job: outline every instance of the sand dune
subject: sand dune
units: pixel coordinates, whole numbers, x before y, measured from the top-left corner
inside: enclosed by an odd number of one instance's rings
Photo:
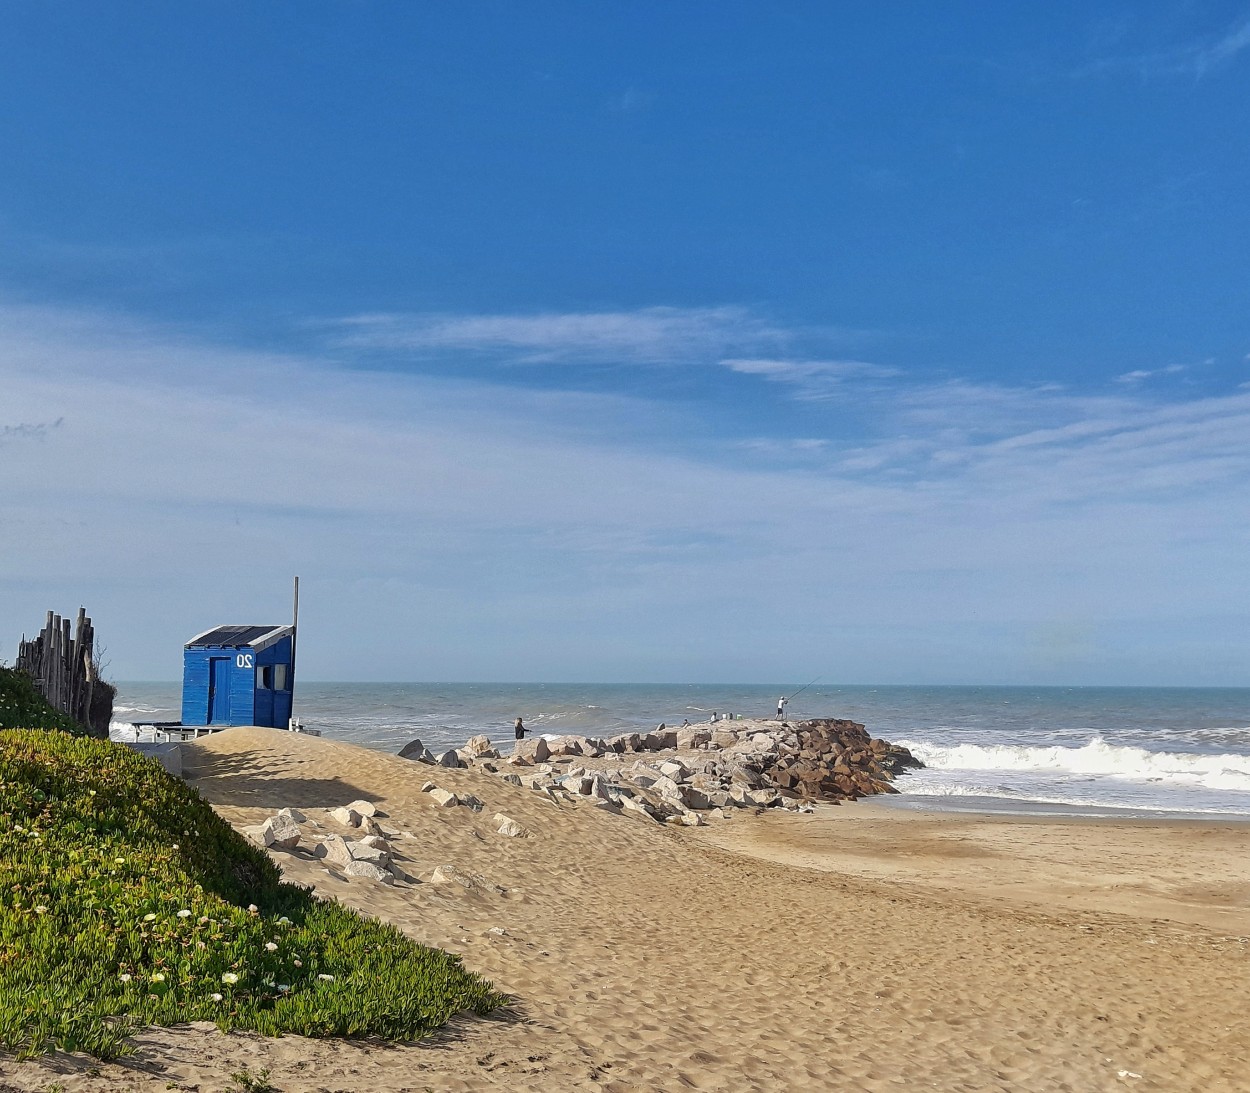
[[[335,875],[305,851],[275,854],[287,877],[396,924],[416,939],[451,949],[517,999],[512,1011],[492,1020],[465,1020],[428,1044],[393,1046],[222,1034],[201,1027],[145,1031],[135,1060],[119,1066],[66,1057],[0,1068],[10,1090],[232,1089],[231,1072],[264,1067],[283,1091],[358,1090],[869,1090],[1243,1090],[1250,1087],[1246,985],[1250,971],[1250,829],[1233,825],[1110,823],[914,815],[861,804],[822,808],[813,817],[742,814],[706,829],[675,829],[578,805],[561,805],[478,772],[436,769],[328,740],[253,729],[224,732],[187,748],[186,767],[203,794],[240,827],[284,805],[299,807],[328,831],[343,831],[323,811],[361,796],[376,801],[396,839],[399,865],[417,881],[391,888]],[[485,810],[434,809],[420,787],[427,779],[483,799]],[[477,876],[474,888],[427,883],[431,869],[448,862]],[[496,810],[518,819],[532,837],[502,838],[490,820]]]

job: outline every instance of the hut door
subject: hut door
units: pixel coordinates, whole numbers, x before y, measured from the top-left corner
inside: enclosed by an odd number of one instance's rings
[[[210,657],[208,723],[228,723],[230,716],[231,682],[232,672],[232,658],[226,657]]]

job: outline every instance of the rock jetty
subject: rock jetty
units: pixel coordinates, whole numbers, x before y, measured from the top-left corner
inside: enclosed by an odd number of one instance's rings
[[[484,735],[472,738],[464,747],[435,755],[417,739],[402,748],[401,756],[433,765],[473,767],[544,794],[557,803],[581,801],[599,807],[666,823],[699,826],[741,808],[779,807],[793,810],[808,809],[817,801],[839,802],[876,794],[898,792],[891,783],[901,773],[924,765],[905,748],[872,737],[863,725],[843,719],[814,719],[798,723],[738,720],[620,735],[609,739],[568,736],[519,740],[506,760]],[[442,791],[430,794],[443,807],[454,805],[455,799],[439,801]]]
[[[738,809],[810,810],[817,801],[839,802],[875,794],[896,792],[891,782],[902,772],[923,766],[907,749],[870,736],[864,726],[847,720],[817,719],[797,723],[741,720],[621,735],[608,740],[573,736],[520,740],[505,759],[484,735],[472,738],[464,747],[435,754],[415,739],[399,755],[435,768],[470,768],[533,791],[559,808],[573,802],[646,821],[694,827],[731,817]],[[399,864],[395,841],[412,836],[384,828],[378,821],[384,815],[372,801],[358,800],[317,810],[320,820],[297,809],[285,807],[244,832],[266,849],[315,858],[331,873],[385,884],[416,883],[416,876]],[[428,780],[420,787],[431,809],[483,814],[486,804],[463,788],[453,791]],[[490,888],[488,880],[444,863],[422,878],[430,883]],[[540,835],[504,812],[494,812],[490,824],[496,837],[529,840]]]

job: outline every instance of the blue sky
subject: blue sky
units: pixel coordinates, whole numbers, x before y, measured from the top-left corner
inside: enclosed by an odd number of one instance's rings
[[[282,620],[293,572],[303,579],[301,670],[306,678],[663,681],[758,681],[1250,684],[1250,201],[1250,4],[223,3],[201,6],[0,3],[0,658],[52,608],[91,610],[118,678],[176,678],[181,641],[215,623]]]

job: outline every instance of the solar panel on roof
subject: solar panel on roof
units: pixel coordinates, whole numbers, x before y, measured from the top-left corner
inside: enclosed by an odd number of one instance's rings
[[[198,638],[193,642],[197,646],[214,645],[232,647],[240,647],[249,645],[265,635],[279,628],[279,624],[261,625],[243,625],[221,626]]]

